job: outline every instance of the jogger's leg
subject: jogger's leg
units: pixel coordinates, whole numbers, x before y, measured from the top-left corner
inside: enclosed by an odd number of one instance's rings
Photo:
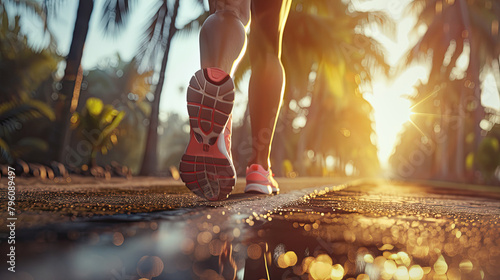
[[[270,166],[269,155],[276,122],[280,107],[284,89],[284,83],[285,77],[283,67],[280,60],[281,56],[281,44],[283,31],[291,4],[291,0],[285,0],[281,1],[273,0],[253,0],[251,8],[252,16],[249,46],[252,74],[249,87],[249,108],[251,123],[253,155],[249,165],[254,164],[260,164],[267,170]]]
[[[249,0],[210,0],[211,14],[204,24],[200,33],[201,70],[197,71],[190,81],[186,96],[190,125],[190,140],[184,154],[181,159],[179,170],[182,179],[190,190],[199,196],[211,200],[219,200],[227,198],[235,185],[236,175],[230,151],[231,117],[234,99],[234,83],[229,75],[234,69],[238,60],[244,49],[246,41],[245,25],[249,20]]]
[[[250,0],[209,0],[211,14],[203,24],[200,34],[200,44],[201,66],[202,69],[213,67],[219,68],[231,75],[235,69],[240,57],[243,55],[246,43],[246,37],[245,26],[248,24],[250,16]]]

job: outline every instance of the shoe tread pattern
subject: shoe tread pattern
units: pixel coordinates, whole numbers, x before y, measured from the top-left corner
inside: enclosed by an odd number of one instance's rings
[[[233,107],[234,103],[234,84],[232,79],[224,79],[222,84],[217,84],[220,82],[214,82],[210,80],[206,70],[199,70],[191,79],[187,92],[188,111],[191,127],[195,133],[198,140],[201,139],[202,144],[214,145],[215,141],[213,139],[218,137],[223,131]]]
[[[192,192],[201,197],[210,200],[221,200],[226,198],[233,189],[235,182],[235,175],[228,159],[186,155],[186,154],[182,157],[179,169],[181,178]]]
[[[199,70],[191,79],[187,92],[187,103],[189,118],[191,129],[197,142],[207,149],[207,155],[194,155],[184,154],[181,160],[179,168],[181,178],[192,192],[201,197],[210,200],[219,200],[227,198],[235,184],[235,173],[228,158],[218,158],[209,156],[211,149],[218,149],[217,144],[217,140],[219,136],[223,137],[222,133],[232,111],[234,100],[234,84],[232,80],[229,76],[223,78],[217,81],[212,81],[206,70]]]

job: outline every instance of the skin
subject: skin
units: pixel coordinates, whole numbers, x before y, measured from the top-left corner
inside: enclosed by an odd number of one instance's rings
[[[270,169],[270,159],[271,145],[283,95],[285,74],[281,62],[281,44],[283,31],[292,0],[209,0],[211,14],[204,23],[200,35],[201,68],[217,67],[232,75],[247,46],[246,29],[249,23],[251,14],[250,35],[248,46],[252,73],[249,86],[249,110],[251,122],[252,140],[252,148],[253,154],[249,164],[260,164],[266,169]]]

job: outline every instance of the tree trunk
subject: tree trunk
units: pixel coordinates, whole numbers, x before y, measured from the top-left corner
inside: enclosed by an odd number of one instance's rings
[[[478,44],[481,43],[475,39],[476,34],[471,27],[471,24],[469,19],[468,6],[465,0],[461,0],[457,2],[460,5],[462,16],[465,20],[464,24],[465,28],[468,32],[468,38],[470,45],[470,57],[468,69],[466,70],[467,78],[474,83],[473,92],[473,99],[477,105],[473,113],[474,137],[473,146],[474,152],[477,152],[480,143],[482,139],[480,123],[485,118],[485,113],[481,101],[480,74],[481,70],[479,50]],[[478,170],[477,161],[474,161],[473,173],[474,173]],[[474,177],[474,174],[471,176]]]
[[[298,141],[296,151],[297,149],[297,154],[295,163],[294,168],[298,175],[303,177],[307,175],[308,171],[305,165],[306,161],[310,162],[310,159],[306,155],[308,148],[308,142],[311,141],[311,137],[315,137],[314,133],[315,125],[320,115],[320,110],[319,110],[322,98],[319,94],[317,94],[311,98],[311,103],[307,117],[306,125],[302,129]]]
[[[456,133],[457,139],[455,168],[456,176],[456,180],[460,182],[465,179],[464,175],[465,169],[465,123],[466,107],[465,100],[466,92],[465,94],[466,89],[462,87],[460,91],[460,99],[458,109],[457,134]]]
[[[157,171],[158,160],[157,155],[157,149],[158,137],[157,130],[159,122],[159,111],[161,94],[165,80],[165,75],[171,43],[174,36],[177,31],[175,24],[179,9],[180,0],[175,0],[173,12],[170,22],[169,32],[159,75],[159,79],[155,89],[153,102],[147,134],[145,150],[141,168],[140,175],[154,175]]]
[[[70,121],[71,115],[77,107],[82,79],[81,62],[85,42],[89,27],[90,20],[94,5],[94,1],[86,0],[80,0],[78,6],[77,15],[69,52],[66,59],[66,64],[65,73],[61,83],[62,85],[56,110],[57,118],[56,130],[54,140],[56,152],[55,156],[58,161],[67,164],[66,159],[66,150],[69,144],[70,132]]]
[[[448,112],[445,105],[443,101],[442,103],[441,126],[441,130],[444,134],[444,138],[441,143],[438,143],[440,152],[441,150],[440,156],[439,173],[439,179],[446,180],[448,177],[448,173],[449,151],[449,139],[450,135],[449,122],[445,119]]]
[[[480,122],[485,118],[485,113],[484,108],[481,103],[481,91],[480,70],[481,72],[480,63],[480,59],[477,46],[474,40],[474,34],[469,33],[471,37],[470,42],[470,57],[469,68],[467,71],[467,77],[473,84],[473,99],[476,104],[476,106],[472,114],[473,118],[473,129],[474,133],[473,150],[476,154],[478,150],[483,137],[482,134],[482,130],[480,126]],[[475,174],[478,169],[477,160],[475,160],[473,169],[472,180],[476,180],[479,178],[475,178]]]
[[[298,139],[296,151],[296,159],[294,164],[294,168],[299,176],[307,176],[308,171],[305,165],[306,161],[310,160],[306,157],[307,145],[311,137],[317,137],[314,135],[315,131],[315,127],[321,114],[320,110],[326,85],[325,85],[327,77],[326,77],[319,65],[317,72],[317,76],[314,84],[313,93],[311,99],[311,104],[308,110],[306,125],[302,129],[300,135]]]

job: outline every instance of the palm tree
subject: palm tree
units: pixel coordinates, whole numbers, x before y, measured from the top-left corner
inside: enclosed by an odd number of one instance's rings
[[[362,97],[360,86],[369,87],[373,73],[378,70],[387,72],[389,68],[384,61],[381,44],[361,32],[357,33],[355,29],[373,21],[384,24],[390,33],[393,28],[391,21],[382,13],[348,12],[348,4],[338,1],[297,1],[293,5],[285,33],[283,60],[287,77],[286,101],[301,100],[305,94],[311,97],[310,106],[306,108],[307,122],[301,130],[297,145],[295,164],[300,175],[306,172],[303,165],[306,160],[306,150],[312,150],[317,154],[332,155],[340,162],[341,173],[346,162],[354,161],[360,170],[365,164],[355,159],[359,157],[352,151],[367,149],[359,154],[366,154],[365,160],[376,169],[378,162],[375,145],[369,140],[374,133],[371,123],[370,115],[372,108]],[[295,42],[307,42],[302,45]]]
[[[20,97],[12,97],[10,101],[5,101],[0,104],[0,122],[1,126],[0,133],[0,162],[5,162],[11,164],[16,160],[36,150],[46,150],[48,147],[47,142],[40,138],[28,133],[24,130],[24,134],[20,136],[20,131],[25,125],[31,121],[45,118],[54,121],[54,112],[44,103],[30,98],[23,93]]]
[[[180,0],[173,1],[163,0],[154,14],[147,28],[142,45],[139,52],[139,59],[151,67],[155,67],[157,59],[162,54],[161,66],[159,72],[159,76],[154,93],[154,98],[151,111],[146,139],[146,143],[140,175],[151,175],[157,172],[158,161],[157,154],[158,135],[157,131],[159,123],[159,111],[161,94],[165,80],[165,74],[168,62],[168,58],[172,41],[179,30],[176,26],[176,23],[180,5]],[[194,30],[196,26],[200,26],[206,16],[205,12],[185,26],[184,30],[188,32]],[[198,0],[194,2],[203,7],[203,0]]]
[[[62,88],[59,93],[56,109],[58,124],[53,137],[56,149],[55,157],[61,162],[65,162],[65,147],[68,145],[70,136],[70,118],[77,108],[79,99],[82,77],[81,61],[89,26],[90,19],[94,8],[94,0],[79,0],[77,13],[70,49],[66,58],[66,66],[64,75],[61,81]],[[104,31],[108,33],[120,31],[125,22],[130,10],[131,6],[130,0],[107,0],[104,5],[103,21]],[[53,7],[54,13],[57,9],[57,4],[59,1],[49,0],[45,2],[46,7]]]
[[[37,127],[43,126],[42,121],[54,121],[55,115],[51,108],[43,102],[33,98],[32,94],[40,84],[44,82],[56,68],[61,58],[55,54],[51,46],[36,51],[28,45],[27,36],[21,32],[21,15],[14,12],[20,12],[12,10],[10,15],[4,3],[0,3],[0,21],[4,24],[0,25],[0,85],[0,141],[0,162],[6,162],[11,164],[16,160],[39,150],[47,150],[47,142],[37,136],[37,132],[30,129],[35,119]],[[43,14],[35,3],[27,2],[19,2],[14,4],[21,6],[25,4],[27,9],[43,19]]]
[[[89,23],[94,5],[94,1],[79,0],[76,20],[69,52],[66,58],[66,66],[64,75],[61,82],[62,87],[59,93],[58,100],[58,104],[56,105],[57,121],[59,125],[56,125],[62,130],[56,130],[57,151],[56,156],[60,162],[64,162],[65,154],[65,148],[69,144],[70,130],[70,117],[78,104],[80,89],[82,78],[81,61],[85,42],[89,27]]]
[[[447,127],[449,134],[446,142],[438,147],[435,157],[440,157],[449,161],[439,166],[439,176],[443,178],[463,176],[465,168],[465,159],[467,155],[466,138],[469,133],[473,133],[473,143],[469,149],[472,153],[478,148],[482,138],[479,124],[485,117],[484,109],[481,104],[481,73],[498,67],[500,51],[500,40],[498,29],[498,24],[500,17],[500,3],[496,1],[477,1],[455,0],[450,1],[434,0],[415,0],[409,10],[419,15],[416,27],[427,26],[427,31],[411,50],[404,64],[423,61],[428,54],[432,53],[432,62],[429,81],[430,87],[452,85],[438,92],[436,99],[441,101],[440,116],[439,123],[442,128]],[[457,77],[457,61],[461,55],[468,56],[469,62],[462,77]],[[447,115],[456,115],[456,126],[449,129],[450,124]],[[472,128],[467,127],[466,120],[469,115],[473,121]],[[418,92],[424,100],[431,93],[430,92]],[[455,162],[454,168],[448,169],[448,162]],[[455,153],[450,152],[449,145],[456,147]],[[457,88],[457,82],[462,85]],[[451,133],[456,134],[453,138]],[[450,93],[457,96],[452,97]]]
[[[165,43],[165,47],[160,69],[158,82],[156,85],[150,118],[146,138],[146,143],[143,160],[141,168],[140,175],[148,175],[155,174],[157,165],[157,151],[158,135],[157,131],[159,122],[158,119],[161,94],[165,80],[165,75],[171,43],[174,36],[177,31],[175,24],[176,22],[180,4],[179,0],[175,0],[171,14],[169,14],[169,1],[164,0],[154,17],[150,26],[148,29],[148,37],[153,38],[158,28],[160,28],[160,34],[161,38],[158,38],[156,43]],[[165,39],[163,31],[167,25],[168,27],[168,34]],[[149,45],[152,40],[149,40]],[[155,45],[155,48],[160,46]]]
[[[56,116],[56,123],[51,137],[54,149],[53,158],[63,162],[64,160],[64,149],[70,141],[69,124],[71,115],[75,110],[78,104],[81,83],[82,81],[82,72],[80,66],[85,42],[88,31],[90,18],[94,7],[94,0],[82,0],[78,2],[78,9],[71,43],[69,52],[66,58],[66,66],[64,75],[61,81],[61,87],[55,108]],[[119,31],[124,24],[129,13],[131,0],[107,0],[104,5],[103,22],[104,30],[107,34]],[[47,14],[57,14],[59,5],[64,1],[58,0],[44,0],[41,6],[40,1],[32,0],[11,0],[5,2],[21,11],[22,10],[28,14],[34,14],[41,19],[45,30],[47,31]],[[55,46],[53,38],[50,32],[47,32],[51,40],[49,47],[54,50]],[[5,8],[5,4],[1,6]]]

